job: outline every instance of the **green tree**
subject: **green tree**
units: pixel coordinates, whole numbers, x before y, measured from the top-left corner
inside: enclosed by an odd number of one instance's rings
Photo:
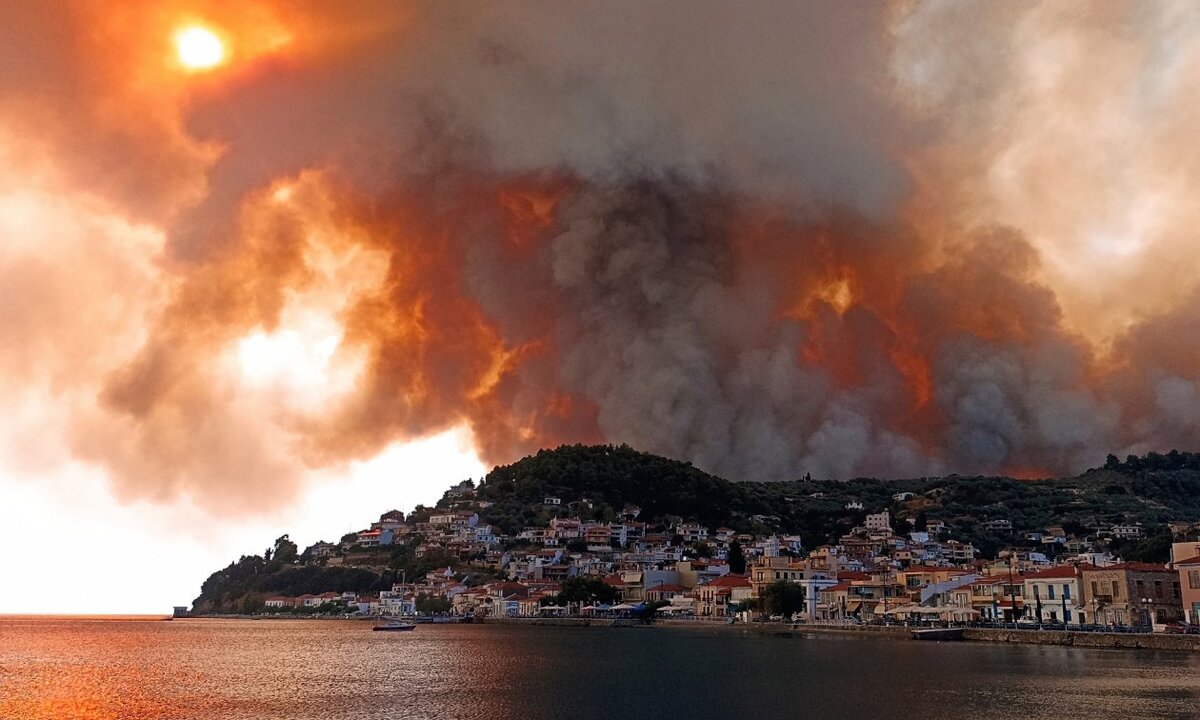
[[[443,597],[432,596],[425,593],[420,593],[415,600],[415,608],[419,613],[428,614],[437,614],[449,612],[452,606],[451,601]]]
[[[761,597],[763,611],[769,615],[779,615],[788,616],[793,613],[802,612],[805,608],[805,595],[804,588],[799,584],[781,579],[769,585],[762,590]]]
[[[918,532],[926,532],[928,529],[928,520],[926,512],[924,510],[920,510],[916,515],[913,524],[913,529]]]
[[[294,563],[298,556],[298,548],[295,542],[291,541],[288,534],[284,534],[275,540],[272,558],[274,562],[283,565],[289,565]]]
[[[1166,563],[1169,559],[1173,537],[1169,528],[1164,527],[1157,532],[1135,543],[1122,545],[1118,548],[1123,559],[1129,561],[1155,563]]]
[[[730,544],[727,559],[731,573],[744,574],[746,570],[746,560],[742,546],[736,539]]]
[[[562,581],[560,593],[555,598],[556,604],[575,603],[597,603],[612,604],[618,599],[617,589],[596,578],[570,577]]]

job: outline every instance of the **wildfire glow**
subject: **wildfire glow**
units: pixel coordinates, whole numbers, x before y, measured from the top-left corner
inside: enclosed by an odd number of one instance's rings
[[[310,387],[324,385],[327,381],[327,370],[329,363],[341,340],[340,333],[328,328],[321,328],[308,337],[296,330],[284,330],[271,334],[257,333],[239,342],[238,353],[244,375],[253,380],[283,379],[298,387]]]
[[[179,61],[187,68],[191,70],[208,70],[221,64],[225,57],[225,49],[224,44],[217,34],[206,28],[197,26],[182,29],[176,33],[174,40]]]

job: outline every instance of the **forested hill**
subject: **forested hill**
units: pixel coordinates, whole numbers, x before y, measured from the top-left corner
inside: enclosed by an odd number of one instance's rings
[[[612,521],[625,517],[628,505],[640,508],[637,518],[667,532],[678,521],[697,521],[714,530],[723,526],[759,535],[776,533],[799,534],[808,549],[833,541],[863,522],[866,514],[889,509],[894,530],[921,529],[931,519],[944,521],[950,538],[972,543],[985,558],[1024,539],[1024,534],[1059,525],[1071,537],[1095,536],[1117,524],[1141,523],[1147,537],[1139,543],[1111,541],[1106,547],[1130,559],[1164,561],[1171,538],[1165,522],[1200,520],[1200,454],[1173,452],[1119,460],[1111,455],[1104,466],[1070,478],[1026,482],[1002,477],[948,477],[905,479],[800,480],[780,483],[729,482],[687,464],[620,446],[574,446],[545,451],[491,471],[476,489],[469,480],[447,491],[436,508],[476,512],[505,535],[501,548],[525,546],[516,536],[526,526],[546,526],[555,516],[577,516],[585,520]],[[419,578],[432,569],[479,560],[456,556],[444,547],[422,552],[423,531],[387,547],[361,547],[354,532],[342,538],[334,558],[318,558],[300,550],[285,534],[261,555],[248,555],[209,576],[193,606],[199,612],[250,611],[261,607],[266,596],[348,591],[372,593],[389,588],[401,577]],[[436,509],[418,506],[406,520],[414,528],[427,521]],[[498,568],[475,564],[470,567],[472,582],[499,572]],[[1010,520],[1012,529],[988,529],[985,522]]]
[[[767,484],[731,482],[704,472],[687,463],[633,450],[627,446],[592,446],[572,445],[539,452],[510,465],[494,468],[477,489],[478,500],[496,503],[487,509],[487,519],[509,532],[514,532],[522,526],[535,523],[543,512],[543,499],[549,496],[561,498],[564,504],[586,498],[594,504],[590,515],[618,514],[627,504],[639,506],[645,519],[675,516],[716,527],[726,523],[728,518],[773,513],[778,494]]]
[[[1121,461],[1110,455],[1105,465],[1071,478],[1031,481],[1000,477],[951,476],[894,480],[863,478],[848,480],[802,480],[778,483],[731,482],[704,472],[689,464],[619,446],[570,446],[545,451],[490,471],[477,490],[477,500],[493,503],[480,510],[481,517],[511,534],[526,526],[544,524],[551,515],[568,513],[604,520],[618,517],[627,504],[641,508],[640,520],[655,521],[669,516],[747,531],[772,530],[800,534],[808,547],[829,541],[860,522],[865,513],[889,509],[895,517],[916,523],[934,518],[946,521],[955,537],[975,542],[984,550],[1004,542],[981,528],[983,521],[1009,519],[1016,533],[1039,531],[1051,524],[1077,528],[1139,522],[1152,527],[1173,520],[1200,520],[1200,453],[1150,454]],[[543,505],[545,497],[561,498],[560,507]],[[447,507],[453,500],[449,493],[438,505]],[[845,508],[851,502],[862,503],[863,510]]]

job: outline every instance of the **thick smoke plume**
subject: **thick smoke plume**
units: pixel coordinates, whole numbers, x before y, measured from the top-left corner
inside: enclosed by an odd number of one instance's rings
[[[1200,183],[1200,145],[1192,138],[1200,80],[1200,11],[1192,4],[763,3],[754,5],[411,5],[259,3],[126,6],[17,4],[0,36],[0,119],[0,228],[13,237],[0,252],[0,301],[5,309],[0,377],[16,427],[0,450],[28,461],[64,452],[108,468],[123,498],[192,496],[206,504],[258,508],[287,498],[311,469],[375,455],[390,443],[468,424],[484,459],[500,463],[557,442],[625,442],[743,480],[955,472],[1069,473],[1102,461],[1104,454],[1193,445],[1200,434],[1200,314],[1193,192]],[[232,51],[227,67],[191,77],[166,61],[172,28],[198,20],[222,29]]]

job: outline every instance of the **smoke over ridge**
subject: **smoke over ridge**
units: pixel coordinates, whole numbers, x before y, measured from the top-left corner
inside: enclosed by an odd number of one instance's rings
[[[0,378],[15,429],[0,445],[0,461],[32,463],[61,451],[109,469],[122,498],[194,497],[209,506],[259,507],[287,499],[312,469],[372,456],[392,443],[467,423],[483,458],[499,463],[558,442],[623,441],[740,480],[961,472],[1072,473],[1106,454],[1192,446],[1200,435],[1200,291],[1191,192],[1200,180],[1200,147],[1190,135],[1200,77],[1200,12],[1188,3],[1029,6],[964,3],[756,5],[752,12],[719,4],[552,6],[255,4],[150,4],[113,15],[101,3],[16,10],[0,44],[21,61],[0,82],[0,209],[0,301],[5,309]],[[172,27],[193,17],[223,28],[234,51],[228,68],[184,81],[161,60]]]

